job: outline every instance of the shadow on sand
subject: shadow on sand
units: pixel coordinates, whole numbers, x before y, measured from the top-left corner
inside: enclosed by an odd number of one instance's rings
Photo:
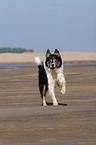
[[[58,106],[67,106],[67,104],[62,103],[58,103]],[[47,106],[53,106],[53,103],[49,102],[46,102]]]

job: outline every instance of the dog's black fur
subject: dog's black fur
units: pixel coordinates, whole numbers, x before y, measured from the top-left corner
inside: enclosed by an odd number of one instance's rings
[[[43,100],[43,94],[46,98],[46,94],[48,90],[48,82],[47,75],[44,68],[44,65],[43,64],[38,66],[39,70],[38,72],[39,76],[38,74],[39,80],[39,88],[42,100]]]

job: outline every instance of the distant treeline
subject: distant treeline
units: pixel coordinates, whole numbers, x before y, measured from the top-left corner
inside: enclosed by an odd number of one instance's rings
[[[21,48],[0,48],[0,53],[20,53],[29,52],[33,52],[33,49],[29,49]]]

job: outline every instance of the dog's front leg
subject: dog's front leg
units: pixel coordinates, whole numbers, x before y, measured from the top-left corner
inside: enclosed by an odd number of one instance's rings
[[[66,86],[65,82],[61,82],[61,87],[62,87],[60,92],[62,93],[60,94],[65,94],[66,90]]]
[[[49,94],[52,98],[53,102],[53,106],[58,106],[58,104],[57,100],[55,96],[55,91],[54,90],[55,84],[54,80],[51,79],[49,82]]]
[[[66,83],[65,78],[63,73],[59,73],[61,74],[58,74],[58,79],[57,77],[58,83],[59,83],[61,87],[61,91],[59,91],[63,94],[65,94],[66,90]]]

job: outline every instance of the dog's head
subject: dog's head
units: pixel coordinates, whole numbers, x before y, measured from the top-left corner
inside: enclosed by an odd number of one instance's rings
[[[47,67],[52,70],[56,72],[58,68],[60,68],[62,64],[62,61],[61,56],[58,50],[56,48],[54,52],[55,53],[50,53],[50,52],[49,48],[46,53],[46,62],[45,60],[46,67]]]

